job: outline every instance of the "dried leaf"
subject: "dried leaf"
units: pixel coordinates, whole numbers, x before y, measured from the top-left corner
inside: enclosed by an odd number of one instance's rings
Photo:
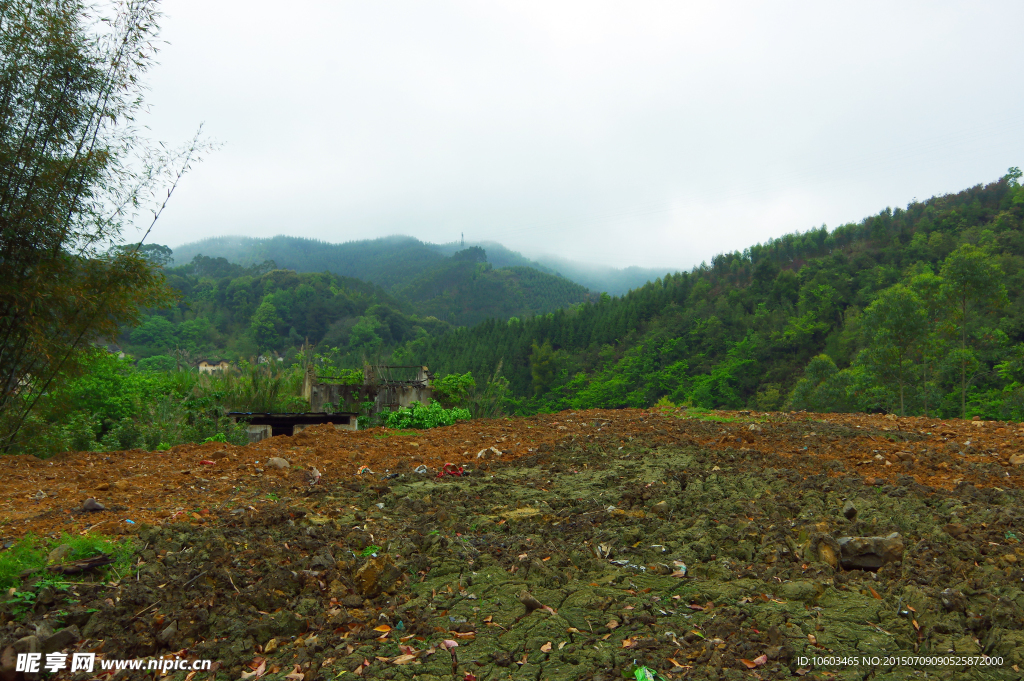
[[[540,649],[541,652],[548,653],[552,650],[552,644],[549,640],[548,642],[541,646]]]
[[[259,679],[265,674],[266,670],[266,660],[261,658],[260,663],[253,672],[242,672],[242,679],[247,679],[254,678]]]
[[[388,625],[382,625],[375,627],[374,630],[375,631],[386,633],[390,632],[392,628]]]
[[[753,669],[757,667],[757,665],[752,661],[741,657],[740,661],[749,669]]]
[[[294,665],[293,671],[285,676],[284,678],[289,681],[301,681],[305,678],[305,674],[300,671],[301,667],[298,665]]]
[[[466,639],[471,640],[475,639],[476,632],[468,632],[464,633],[452,631],[449,631],[449,634],[459,639]]]
[[[488,615],[483,621],[486,624],[491,624],[493,620],[493,616]]]
[[[606,627],[612,630],[613,630],[619,626],[619,622],[615,620],[610,620],[606,625]]]
[[[391,663],[397,665],[405,665],[410,663],[417,659],[418,655],[410,654],[403,654],[391,660]]]
[[[455,640],[447,639],[441,642],[441,647],[447,651],[448,649],[458,647],[459,645]]]
[[[636,638],[631,637],[623,640],[622,643],[622,648],[627,649],[631,649],[637,647],[637,642]]]
[[[767,655],[763,654],[757,657],[753,661],[756,666],[761,666],[767,663],[768,660]]]
[[[873,598],[881,600],[882,598],[873,588],[869,586],[869,591],[870,591]]]

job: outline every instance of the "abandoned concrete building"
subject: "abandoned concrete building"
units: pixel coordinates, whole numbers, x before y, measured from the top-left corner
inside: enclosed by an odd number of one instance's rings
[[[198,361],[197,368],[199,373],[204,373],[211,374],[215,372],[224,372],[230,365],[227,360],[207,359]]]
[[[433,377],[425,366],[399,366],[378,365],[364,367],[362,384],[345,384],[332,377],[318,377],[312,366],[305,376],[302,395],[310,403],[310,411],[303,413],[249,413],[233,412],[228,415],[236,421],[246,421],[250,442],[256,442],[268,437],[280,435],[295,435],[311,425],[330,423],[338,430],[358,430],[358,415],[368,403],[372,403],[368,411],[374,414],[409,406],[414,402],[429,404],[432,398],[431,381]]]

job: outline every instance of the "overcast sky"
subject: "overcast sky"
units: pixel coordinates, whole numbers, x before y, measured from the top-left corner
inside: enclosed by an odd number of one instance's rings
[[[338,242],[402,233],[433,242],[495,240],[527,254],[550,253],[597,263],[684,269],[720,253],[825,223],[832,227],[893,207],[998,179],[1010,165],[1024,166],[1024,66],[1020,38],[1024,9],[1022,2],[571,2],[516,0],[402,2],[165,0],[160,63],[150,74],[150,125],[156,138],[175,144],[189,139],[202,121],[209,136],[224,144],[184,179],[149,241],[174,246],[216,235],[294,235]]]

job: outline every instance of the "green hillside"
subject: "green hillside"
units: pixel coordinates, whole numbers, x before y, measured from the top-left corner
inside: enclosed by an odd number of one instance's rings
[[[479,247],[472,247],[456,253],[440,265],[422,274],[394,292],[397,298],[407,301],[420,313],[435,316],[456,325],[472,325],[493,317],[502,321],[512,317],[544,314],[569,305],[585,302],[591,298],[587,289],[566,279],[525,267],[507,267],[496,270],[488,261],[488,253]]]
[[[495,268],[528,267],[543,273],[563,277],[593,291],[621,295],[664,274],[664,270],[627,267],[622,269],[579,262],[556,256],[544,255],[531,259],[496,242],[477,242],[437,244],[425,243],[411,237],[394,236],[371,240],[354,241],[338,244],[297,237],[279,236],[267,239],[230,236],[210,238],[174,248],[174,260],[177,265],[188,263],[198,255],[223,258],[232,263],[249,266],[271,259],[280,267],[301,272],[330,272],[375,283],[389,291],[407,286],[413,280],[442,263],[443,259],[467,248],[478,247],[486,250],[488,262]]]
[[[407,341],[443,333],[452,325],[476,324],[491,317],[502,319],[543,314],[592,299],[586,289],[566,279],[523,267],[493,269],[483,248],[474,247],[440,259],[406,284],[389,292],[374,284],[326,272],[295,272],[269,260],[247,266],[237,265],[221,257],[195,256],[190,263],[165,268],[167,283],[181,295],[174,309],[155,311],[150,318],[122,338],[124,347],[139,359],[178,353],[194,359],[202,356],[244,358],[266,351],[293,356],[305,342],[337,350],[347,366],[358,366],[365,358],[374,358]],[[162,247],[148,247],[147,252],[158,253]]]
[[[168,357],[176,354],[188,364],[202,358],[244,359],[270,352],[294,356],[305,342],[339,349],[356,357],[375,357],[382,349],[429,334],[438,334],[450,328],[443,321],[415,316],[408,305],[393,298],[377,285],[328,273],[302,273],[279,269],[269,262],[245,268],[222,259],[197,256],[190,264],[165,269],[168,284],[181,294],[175,308],[155,311],[143,324],[123,334],[123,347],[146,365],[155,366],[153,356],[163,357],[164,364],[170,364]]]
[[[285,236],[278,236],[267,239],[240,237],[216,237],[174,248],[174,262],[179,266],[190,262],[198,255],[225,259],[232,263],[248,266],[271,259],[281,268],[304,272],[328,272],[373,283],[385,289],[401,286],[443,261],[445,256],[437,249],[414,238],[397,236],[335,244],[317,240]]]
[[[491,376],[500,365],[511,391],[510,407],[522,412],[587,407],[648,406],[661,399],[703,407],[804,408],[822,411],[875,410],[952,415],[976,415],[1024,418],[1024,194],[1016,168],[995,183],[881,212],[858,223],[786,235],[740,252],[723,254],[692,271],[666,276],[626,295],[519,321],[491,321],[409,343],[397,352],[442,372]]]

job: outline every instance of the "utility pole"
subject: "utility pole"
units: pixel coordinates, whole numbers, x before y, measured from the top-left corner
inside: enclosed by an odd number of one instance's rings
[[[461,237],[460,248],[464,248],[464,232],[461,233]]]

